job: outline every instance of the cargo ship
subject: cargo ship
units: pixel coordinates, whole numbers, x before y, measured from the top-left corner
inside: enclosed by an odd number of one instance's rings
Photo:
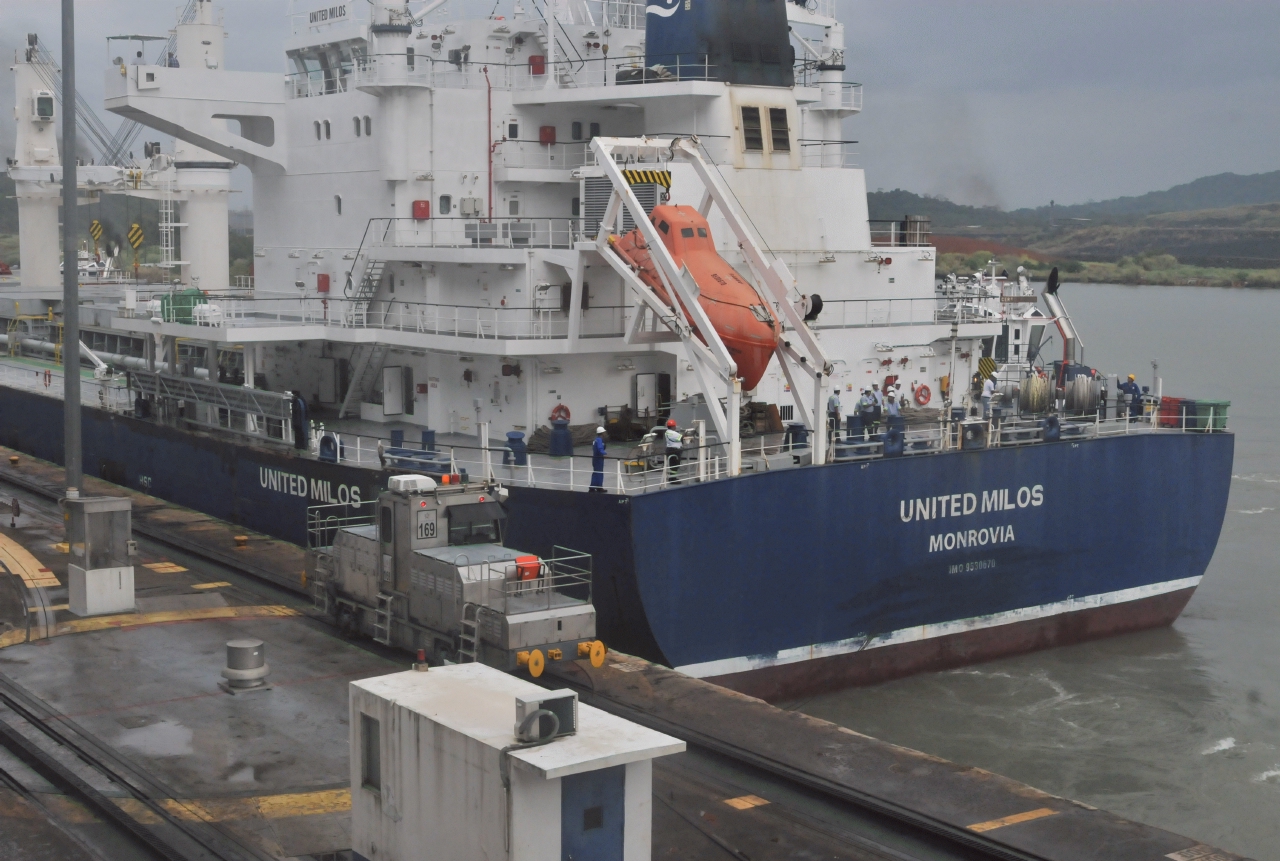
[[[78,176],[88,217],[107,194],[158,202],[158,234],[149,247],[139,224],[112,226],[154,259],[164,283],[84,284],[81,309],[85,471],[299,544],[314,543],[332,524],[363,517],[393,474],[504,485],[504,541],[550,557],[558,545],[591,554],[597,631],[608,645],[771,700],[1171,623],[1188,601],[1213,555],[1224,514],[1234,446],[1225,403],[1179,399],[1089,366],[1055,278],[1038,294],[1025,272],[938,273],[926,217],[872,222],[852,140],[863,88],[846,80],[844,29],[829,2],[518,2],[485,18],[450,19],[445,3],[295,4],[283,75],[226,69],[223,29],[210,0],[189,0],[168,40],[132,42],[106,69],[106,110],[124,119]],[[56,64],[34,35],[14,62],[18,131],[11,165],[21,226],[21,284],[0,285],[10,311],[0,365],[0,443],[55,461],[62,459],[57,217]],[[230,272],[227,209],[236,164],[253,174],[253,274]],[[378,596],[386,624],[413,626],[408,595]],[[609,443],[603,459],[586,450],[598,426]],[[104,123],[82,107],[81,125]]]

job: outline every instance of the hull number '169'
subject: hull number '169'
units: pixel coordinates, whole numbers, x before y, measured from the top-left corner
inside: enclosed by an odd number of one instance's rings
[[[416,530],[416,537],[419,539],[434,539],[437,534],[437,511],[433,509],[417,511]]]
[[[899,519],[905,523],[914,521],[961,517],[973,514],[1016,510],[1030,506],[1039,508],[1044,502],[1044,489],[1041,484],[1030,487],[1021,487],[1015,492],[1008,488],[1003,488],[975,493],[964,493],[900,500]]]

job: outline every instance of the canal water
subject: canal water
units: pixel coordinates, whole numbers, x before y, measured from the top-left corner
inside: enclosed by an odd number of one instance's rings
[[[1228,511],[1216,553],[1186,612],[1170,627],[822,696],[788,705],[876,737],[1003,774],[1051,793],[1072,798],[1259,859],[1280,859],[1280,540],[1280,369],[1267,358],[1280,315],[1280,291],[1204,288],[1066,284],[1059,292],[1081,334],[1087,364],[1109,373],[1134,373],[1143,386],[1151,383],[1153,359],[1158,361],[1166,395],[1231,401],[1230,426],[1238,434]],[[1130,526],[1118,521],[1112,528],[1122,533]]]

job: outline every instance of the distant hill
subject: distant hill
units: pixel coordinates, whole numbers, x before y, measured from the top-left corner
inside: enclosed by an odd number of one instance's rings
[[[1122,197],[1100,202],[1054,207],[1056,217],[1141,216],[1161,213],[1223,208],[1280,202],[1280,170],[1267,173],[1244,175],[1226,173],[1205,177],[1164,190],[1131,197]],[[1047,218],[1049,207],[1045,206],[1019,212],[1033,212]]]
[[[1130,220],[1153,214],[1224,208],[1280,202],[1280,171],[1248,175],[1226,173],[1205,177],[1161,191],[1097,202],[1053,207],[1054,222],[1076,218]],[[868,193],[868,203],[872,219],[899,219],[907,214],[932,216],[934,231],[980,227],[984,230],[1048,225],[1051,207],[1045,206],[1008,211],[959,204],[940,198],[920,195],[900,189],[889,191]]]

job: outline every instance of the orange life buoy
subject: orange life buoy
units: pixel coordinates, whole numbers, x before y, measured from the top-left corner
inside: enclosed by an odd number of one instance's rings
[[[931,400],[931,391],[927,385],[922,385],[917,387],[914,394],[916,402],[920,406],[925,406]]]
[[[553,421],[559,420],[570,421],[570,410],[565,404],[561,403],[556,405],[550,414],[550,419]]]

